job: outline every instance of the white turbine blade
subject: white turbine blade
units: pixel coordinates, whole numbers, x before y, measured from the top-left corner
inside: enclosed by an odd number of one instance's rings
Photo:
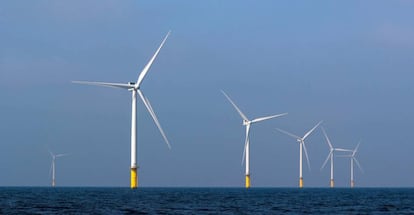
[[[246,125],[246,135],[244,149],[242,159],[241,165],[243,165],[245,159],[246,151],[247,144],[249,143],[249,135],[250,125]]]
[[[48,151],[52,158],[54,157],[54,155],[49,149]]]
[[[361,171],[361,172],[365,172],[364,171],[358,160],[354,157],[350,158],[353,159],[354,159],[355,162]]]
[[[331,150],[327,157],[320,169],[321,170],[324,168],[328,161],[332,153],[332,152]]]
[[[352,152],[352,150],[340,148],[334,148],[335,151],[348,152]]]
[[[321,121],[317,124],[303,136],[302,140],[303,138],[303,140],[307,138],[306,137],[310,135],[323,121]]]
[[[56,157],[61,157],[69,155],[68,153],[64,154],[58,154],[54,156]]]
[[[280,132],[286,134],[296,139],[301,139],[299,136],[295,135],[281,129],[277,128],[276,129]]]
[[[171,148],[171,146],[163,130],[155,113],[149,101],[143,94],[141,90],[137,90],[137,91],[141,98],[148,111],[153,119],[160,132],[163,137],[164,140],[169,148],[170,150]]]
[[[262,117],[252,120],[251,122],[254,123],[270,119],[277,117],[283,116],[289,114],[287,113],[282,113],[284,114],[279,114],[270,116]]]
[[[49,178],[51,175],[53,165],[53,161],[52,161],[49,171]]]
[[[153,63],[157,56],[167,39],[171,32],[170,30],[164,38],[158,49],[157,49],[155,53],[147,64],[143,69],[140,74],[135,85],[136,88],[140,88],[139,87],[146,75]]]
[[[129,84],[119,83],[114,83],[102,82],[98,82],[80,81],[72,81],[72,83],[80,84],[91,85],[99,86],[110,87],[116,88],[129,89],[134,88],[134,86]]]
[[[361,141],[360,140],[356,147],[353,151],[352,157],[353,156],[356,154],[356,153],[360,145]]]
[[[333,147],[327,134],[326,133],[325,129],[322,127],[321,128],[328,144],[331,150],[333,149]]]
[[[237,106],[230,98],[222,89],[221,91],[224,95],[230,102],[234,107],[242,118],[247,121],[249,121],[248,119]]]
[[[310,163],[307,151],[305,143],[304,143],[302,139],[303,148],[305,153],[305,157],[306,157],[309,170],[310,171],[311,170]]]

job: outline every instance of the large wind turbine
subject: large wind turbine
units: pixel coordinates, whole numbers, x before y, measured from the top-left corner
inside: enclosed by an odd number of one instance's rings
[[[351,181],[350,183],[352,189],[355,185],[354,176],[354,160],[361,172],[363,172],[363,170],[359,162],[356,158],[356,156],[355,156],[358,150],[359,146],[361,142],[360,141],[354,150],[352,150],[352,154],[350,155],[340,156],[343,157],[348,157],[350,158],[351,166]]]
[[[352,152],[352,150],[345,149],[341,148],[334,148],[331,143],[329,138],[328,137],[324,128],[322,127],[321,127],[325,137],[328,145],[330,149],[330,151],[328,155],[321,168],[321,170],[324,168],[330,158],[331,167],[330,182],[330,187],[333,188],[334,186],[334,162],[333,157],[334,159],[334,153],[335,151],[346,152]]]
[[[93,85],[125,89],[132,92],[132,103],[131,126],[131,180],[130,187],[133,189],[137,188],[138,184],[137,165],[137,107],[137,93],[143,102],[149,113],[153,119],[165,141],[168,147],[171,148],[170,144],[166,136],[148,99],[144,95],[140,88],[142,83],[150,68],[157,56],[167,39],[171,32],[168,32],[158,48],[155,53],[143,69],[139,75],[136,83],[131,82],[127,83],[113,83],[99,82],[77,81],[73,81],[73,83]]]
[[[246,133],[244,150],[242,159],[242,163],[243,165],[244,159],[246,160],[245,181],[245,187],[248,188],[250,187],[250,172],[249,165],[250,157],[249,148],[250,143],[249,136],[250,128],[251,124],[270,119],[286,115],[288,113],[279,114],[270,116],[262,117],[257,118],[252,120],[249,120],[236,105],[224,91],[221,91],[224,95],[234,107],[239,114],[243,120],[243,125],[246,126]]]
[[[52,187],[55,187],[56,183],[55,182],[55,169],[56,163],[55,165],[56,158],[61,157],[68,155],[69,154],[56,154],[58,155],[53,154],[50,150],[49,152],[52,158],[52,162],[51,166],[49,173],[50,176],[50,171],[52,172]]]
[[[294,138],[299,142],[300,147],[299,174],[299,187],[302,188],[303,186],[303,181],[302,168],[303,158],[302,151],[304,151],[306,157],[309,170],[310,170],[310,164],[308,155],[304,140],[323,122],[321,121],[317,124],[302,137],[300,137],[294,134],[292,134],[288,132],[281,129],[277,128],[277,130]]]

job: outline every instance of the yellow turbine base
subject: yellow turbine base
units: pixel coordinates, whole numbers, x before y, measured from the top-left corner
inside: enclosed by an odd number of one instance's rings
[[[355,185],[355,183],[352,179],[351,183],[351,187],[352,189]]]
[[[304,178],[300,177],[299,184],[299,188],[303,188],[303,179]]]
[[[246,175],[245,187],[248,188],[250,188],[250,175]]]
[[[334,180],[332,178],[330,181],[330,187],[333,188],[334,186]]]
[[[136,189],[138,185],[137,169],[138,168],[131,168],[131,185],[130,183],[131,189]]]

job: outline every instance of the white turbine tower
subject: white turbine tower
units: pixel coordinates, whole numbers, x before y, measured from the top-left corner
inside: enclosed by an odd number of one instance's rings
[[[356,163],[361,172],[363,172],[362,166],[361,166],[359,162],[356,158],[356,156],[355,156],[358,150],[359,146],[361,142],[360,141],[354,150],[352,150],[352,155],[339,156],[342,157],[348,157],[350,158],[351,166],[351,172],[350,170],[351,176],[351,181],[350,183],[352,189],[355,185],[354,176],[354,162]]]
[[[308,155],[306,147],[304,140],[323,122],[321,121],[317,124],[302,137],[300,137],[294,134],[292,134],[288,132],[281,129],[277,128],[277,130],[294,138],[299,142],[300,148],[299,168],[299,187],[302,188],[303,186],[303,178],[302,171],[303,155],[302,151],[306,152],[305,153],[305,157],[306,157],[309,170],[310,170],[310,164]]]
[[[352,150],[345,149],[341,148],[334,148],[328,137],[324,128],[322,127],[321,127],[325,137],[328,145],[330,149],[330,151],[328,155],[321,168],[321,170],[324,168],[330,158],[331,167],[330,180],[330,187],[333,188],[334,186],[334,159],[333,161],[335,151],[346,152],[352,152]]]
[[[171,148],[170,144],[164,132],[154,111],[148,99],[144,95],[140,88],[142,83],[150,68],[157,56],[167,39],[171,32],[169,31],[152,57],[143,69],[139,75],[136,83],[131,82],[127,83],[113,83],[99,82],[77,81],[73,81],[73,83],[93,85],[109,87],[119,88],[127,90],[132,92],[132,103],[131,126],[131,180],[130,187],[133,189],[137,188],[138,184],[137,165],[137,106],[137,94],[139,95],[144,104],[159,130],[168,147]]]
[[[270,116],[262,117],[251,120],[248,119],[236,105],[224,91],[221,91],[224,95],[234,107],[239,114],[243,120],[243,125],[246,126],[246,133],[244,150],[242,160],[242,165],[244,161],[244,159],[246,160],[245,181],[245,187],[248,188],[250,187],[250,166],[249,168],[250,162],[250,152],[249,148],[250,143],[249,136],[250,128],[251,124],[270,119],[286,115],[288,113],[279,114]]]
[[[52,174],[52,187],[55,187],[56,183],[55,178],[56,166],[55,168],[56,164],[55,165],[56,158],[66,156],[69,154],[56,154],[58,155],[53,154],[50,150],[49,152],[52,158],[52,161],[49,173],[49,176],[51,172]]]

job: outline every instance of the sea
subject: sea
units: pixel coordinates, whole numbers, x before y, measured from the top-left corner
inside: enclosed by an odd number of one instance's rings
[[[2,187],[0,191],[0,214],[336,214],[414,214],[414,188],[302,188],[252,188],[248,189],[240,188],[140,188],[133,190],[126,188],[106,188],[58,187],[54,188],[48,187]]]

